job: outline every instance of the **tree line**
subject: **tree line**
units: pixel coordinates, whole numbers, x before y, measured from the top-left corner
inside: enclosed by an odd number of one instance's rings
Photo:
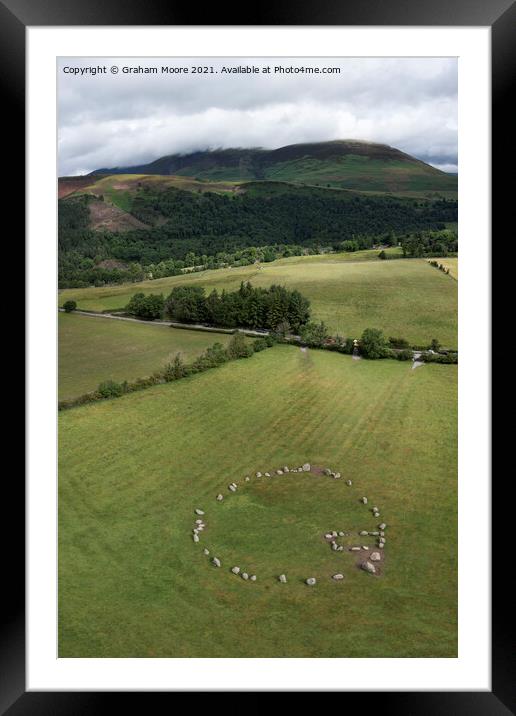
[[[297,333],[310,319],[310,301],[297,290],[289,290],[283,286],[273,285],[268,288],[254,288],[250,282],[242,282],[238,290],[218,292],[215,288],[207,296],[203,287],[195,286],[176,286],[165,300],[162,295],[138,293],[133,296],[125,308],[128,313],[149,320],[164,317],[174,322],[190,324],[200,324],[228,328],[242,327],[287,332],[292,331]]]

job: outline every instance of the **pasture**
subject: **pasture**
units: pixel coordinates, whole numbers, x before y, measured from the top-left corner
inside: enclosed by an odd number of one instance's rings
[[[79,308],[98,311],[123,308],[136,291],[168,294],[175,285],[201,285],[208,292],[215,288],[219,291],[237,289],[241,281],[251,281],[254,286],[269,286],[273,284],[283,284],[289,288],[296,288],[311,301],[312,319],[325,321],[332,333],[338,333],[345,337],[357,337],[368,327],[382,328],[386,336],[404,337],[412,344],[429,344],[432,338],[437,338],[443,346],[457,348],[457,283],[448,276],[430,266],[425,259],[385,260],[350,260],[353,254],[330,254],[321,256],[283,259],[266,264],[207,271],[137,283],[98,288],[68,289],[61,291],[59,297],[60,306],[65,300],[75,299]]]
[[[416,369],[396,361],[359,361],[329,352],[277,346],[259,354],[177,382],[63,412],[59,416],[59,657],[453,657],[457,656],[457,367],[429,365]],[[381,576],[368,575],[357,567],[356,553],[331,551],[322,536],[329,530],[375,529],[370,510],[359,502],[362,496],[379,506],[387,537]],[[306,473],[256,479],[254,472],[307,462],[341,471],[342,480]],[[196,506],[205,510],[206,528],[198,545],[191,541]],[[229,571],[235,564],[257,576],[257,582],[246,582]],[[456,284],[428,265],[428,275]],[[148,326],[148,333],[169,335],[167,329]],[[223,563],[219,569],[208,560],[216,554]],[[235,495],[227,490],[232,480],[240,484]],[[302,582],[311,575],[318,579],[312,588]],[[277,582],[278,573],[287,573],[287,585]],[[345,576],[338,584],[330,576],[338,571]],[[346,545],[373,539],[353,537]],[[226,496],[221,504],[214,499],[219,491]],[[102,319],[90,319],[97,331]]]
[[[137,323],[59,312],[58,317],[59,361],[59,399],[69,399],[96,389],[99,383],[106,380],[129,381],[150,375],[180,352],[186,362],[200,354],[210,345],[217,341],[225,345],[231,339],[228,334],[208,333],[170,328],[163,325]]]

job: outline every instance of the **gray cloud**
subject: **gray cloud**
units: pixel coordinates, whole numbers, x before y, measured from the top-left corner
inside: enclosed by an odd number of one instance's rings
[[[100,167],[143,163],[167,154],[188,152],[207,148],[257,146],[272,148],[299,142],[354,138],[387,143],[447,171],[457,171],[457,62],[455,58],[181,58],[60,58],[58,63],[59,157],[59,175],[86,173]],[[264,65],[340,67],[340,74],[221,74],[221,66]],[[211,65],[219,72],[211,74],[125,74],[121,68],[127,66],[158,67]],[[106,65],[108,74],[69,74],[63,68],[85,68]],[[121,69],[117,75],[108,70],[113,64]]]

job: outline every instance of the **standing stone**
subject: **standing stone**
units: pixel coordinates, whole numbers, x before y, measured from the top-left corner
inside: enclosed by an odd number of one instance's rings
[[[265,476],[268,477],[270,477],[271,476],[269,472],[265,472]]]
[[[215,557],[212,560],[213,565],[217,567],[221,567],[221,563],[219,559]]]
[[[343,579],[344,579],[344,575],[340,573],[338,573],[334,575],[333,576],[332,578],[336,581],[339,581]]]
[[[217,501],[222,501],[224,498],[222,494],[218,494],[216,498]]]
[[[333,542],[332,545],[332,550],[337,551],[339,547],[336,542]]]
[[[195,519],[195,524],[200,525],[204,524],[202,519],[197,519],[196,521]]]
[[[249,482],[250,481],[250,477],[248,476],[246,476],[245,479],[246,482]]]
[[[366,561],[361,564],[361,568],[369,573],[374,574],[376,573],[376,568],[371,562],[367,561]]]
[[[241,575],[241,576],[244,580],[248,580],[249,578],[249,577],[248,573],[244,572]]]
[[[323,471],[325,475],[330,476],[332,471],[329,468],[325,468]]]
[[[368,501],[367,497],[363,497],[362,500],[363,504],[367,504],[368,502]]]
[[[282,583],[286,583],[287,581],[286,575],[285,574],[281,574],[280,576],[279,574],[279,581]]]
[[[228,487],[229,490],[233,492],[236,492],[237,487],[235,485],[231,484]]]
[[[360,531],[359,534],[361,536],[367,536],[368,534],[368,532],[363,530],[364,531]]]
[[[326,535],[325,533],[325,538],[329,540],[333,538],[333,537],[332,533],[327,533]]]
[[[210,554],[209,550],[206,547],[203,551],[203,552],[206,556]]]
[[[307,585],[311,586],[316,584],[316,579],[312,577],[305,580]]]
[[[352,481],[348,479],[346,482],[347,485],[350,486],[352,485]]]
[[[338,534],[339,537],[341,537],[345,536],[345,533],[343,531],[339,531]]]
[[[193,540],[196,544],[197,543],[199,542],[199,538],[198,534],[194,534],[193,536]]]
[[[256,471],[256,477],[258,478],[262,476],[262,473],[258,471],[257,473]]]
[[[304,465],[303,463],[302,470],[305,471],[310,471],[311,468],[310,463],[305,463]]]
[[[250,578],[251,581],[256,581],[257,579],[256,575],[251,575]]]
[[[288,466],[284,466],[283,468],[283,472],[285,473],[289,473],[289,470]]]
[[[204,511],[198,508],[196,508],[195,511],[196,514],[199,515],[203,515],[205,514]]]
[[[236,575],[240,573],[240,568],[238,566],[234,566],[236,567],[231,568],[231,572]]]
[[[279,469],[276,471],[277,475],[283,475],[283,470]]]
[[[334,478],[339,479],[341,477],[341,473],[340,472],[336,472],[334,475]]]
[[[386,530],[384,529],[388,526],[384,523],[382,523],[379,525],[379,529],[382,530]]]
[[[380,561],[381,559],[381,554],[378,552],[376,551],[371,553],[370,558],[371,561]]]
[[[332,531],[332,536],[334,537],[338,536],[338,535],[337,531]]]

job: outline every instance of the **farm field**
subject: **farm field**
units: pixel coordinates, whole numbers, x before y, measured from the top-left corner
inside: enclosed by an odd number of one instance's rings
[[[79,308],[98,311],[123,308],[136,291],[168,294],[176,285],[202,285],[208,292],[214,288],[220,291],[237,289],[241,281],[251,281],[254,286],[269,286],[274,283],[297,289],[311,301],[312,319],[325,321],[332,332],[345,336],[358,337],[366,327],[382,328],[386,336],[404,337],[413,344],[427,344],[435,337],[446,347],[457,348],[457,283],[422,259],[350,261],[349,254],[332,255],[283,259],[259,267],[251,266],[200,272],[192,274],[108,287],[62,290],[59,295],[60,306],[67,299],[76,299]]]
[[[62,412],[59,416],[59,657],[455,657],[457,653],[457,558],[457,373],[456,366],[425,365],[417,369],[397,361],[359,361],[329,352],[279,346],[177,382]],[[382,576],[372,576],[358,569],[356,553],[331,551],[322,536],[329,530],[372,530],[381,519],[387,523]],[[341,471],[341,481],[310,473],[256,479],[254,472],[307,462]],[[204,508],[206,525],[199,544],[193,544],[191,532],[196,507]],[[255,583],[245,582],[228,571],[234,564],[259,577]],[[202,548],[207,547],[223,561],[220,569],[211,566]],[[377,522],[360,499],[364,495],[381,510]],[[226,488],[233,479],[240,484],[234,495]],[[456,283],[429,266],[430,275]],[[314,588],[302,583],[310,575],[318,579]],[[330,578],[337,571],[345,575],[339,584]],[[287,573],[287,585],[276,581],[281,572]],[[167,329],[149,327],[149,332],[167,333]],[[226,496],[221,504],[214,499],[219,491]],[[372,540],[361,536],[358,545]]]
[[[449,269],[450,273],[449,275],[458,280],[458,257],[446,257],[444,258],[440,258],[432,259],[445,266],[445,267]]]
[[[159,325],[136,323],[92,317],[76,314],[58,313],[59,355],[59,400],[68,399],[96,389],[99,383],[106,380],[127,381],[150,375],[180,351],[187,362],[201,353],[210,345],[217,341],[225,345],[230,339],[230,335],[175,329]]]

